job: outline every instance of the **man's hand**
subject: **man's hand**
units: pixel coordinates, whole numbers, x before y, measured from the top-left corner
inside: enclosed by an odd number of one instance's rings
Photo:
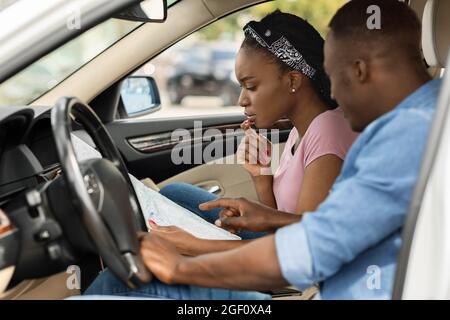
[[[158,279],[167,284],[180,284],[201,286],[205,287],[244,290],[266,290],[286,286],[287,282],[282,276],[276,252],[274,235],[263,237],[238,248],[218,253],[211,253],[193,257],[187,257],[180,255],[170,243],[152,233],[142,233],[137,234],[141,241],[141,252],[146,266]]]
[[[270,165],[271,161],[271,154],[272,150],[270,141],[260,134],[257,134],[256,131],[251,128],[248,120],[245,120],[241,126],[244,131],[245,135],[237,149],[237,157],[238,163],[243,164],[244,168],[254,177],[258,177],[262,175],[270,175],[271,173]]]
[[[140,241],[141,249],[140,251],[146,266],[159,280],[167,284],[171,284],[175,283],[175,279],[179,265],[185,258],[179,254],[176,248],[171,243],[152,233],[141,232],[137,234]]]
[[[277,219],[279,212],[269,207],[261,205],[243,198],[235,199],[224,198],[200,204],[199,208],[202,210],[207,210],[217,208],[224,208],[220,214],[220,218],[214,223],[218,226],[228,230],[231,232],[236,232],[242,229],[245,230],[257,232],[266,231],[274,231],[276,228],[272,225],[272,221]]]
[[[200,239],[194,236],[188,232],[175,226],[160,226],[150,223],[151,232],[166,240],[176,247],[179,253],[186,255],[193,256],[197,245]]]

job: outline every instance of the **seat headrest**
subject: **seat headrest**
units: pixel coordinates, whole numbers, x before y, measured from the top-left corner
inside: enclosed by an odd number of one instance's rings
[[[428,0],[424,9],[422,23],[422,44],[424,56],[428,64],[432,67],[445,68],[450,42],[450,0]]]

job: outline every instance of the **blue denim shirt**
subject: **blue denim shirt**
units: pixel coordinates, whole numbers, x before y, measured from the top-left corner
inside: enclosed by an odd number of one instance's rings
[[[360,135],[348,153],[341,172],[327,198],[314,213],[305,215],[301,222],[277,230],[275,238],[278,258],[284,278],[292,284],[303,289],[315,283],[321,283],[320,293],[322,299],[391,299],[396,264],[401,243],[401,233],[420,166],[423,153],[436,104],[441,81],[433,80],[422,86],[400,103],[395,109],[372,122]]]

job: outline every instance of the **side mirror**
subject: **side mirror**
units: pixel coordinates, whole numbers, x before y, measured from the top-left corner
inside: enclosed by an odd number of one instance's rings
[[[121,94],[124,110],[128,117],[133,117],[140,116],[154,112],[161,108],[161,102],[158,88],[154,79],[148,76],[130,76],[123,81],[121,89]]]
[[[117,18],[127,20],[145,22],[164,22],[167,17],[167,4],[166,0],[144,0],[125,11],[119,13],[114,16]]]

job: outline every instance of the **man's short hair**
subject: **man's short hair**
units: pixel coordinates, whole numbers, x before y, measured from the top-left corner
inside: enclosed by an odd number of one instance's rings
[[[417,51],[420,55],[421,23],[414,11],[406,4],[397,0],[352,0],[339,9],[331,21],[329,25],[333,35],[337,39],[347,39],[356,44],[360,43],[365,45],[372,43],[389,45],[394,49],[400,49],[413,50],[414,56],[417,56]],[[367,9],[373,5],[378,6],[380,14],[380,28],[371,28],[368,22],[374,12]]]

